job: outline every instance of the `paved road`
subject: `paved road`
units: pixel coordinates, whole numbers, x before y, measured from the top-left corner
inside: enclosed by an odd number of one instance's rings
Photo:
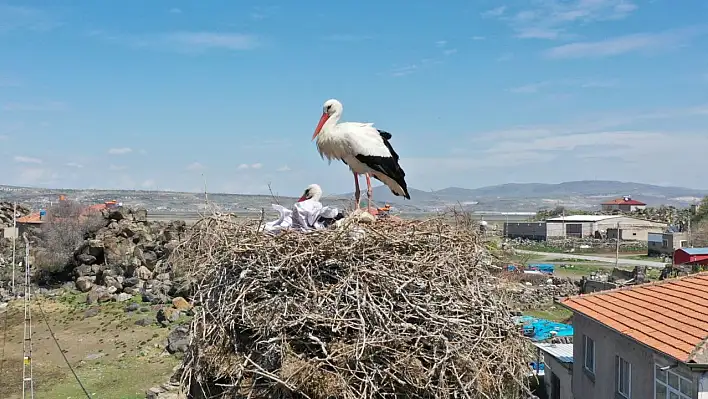
[[[588,255],[581,255],[566,253],[550,253],[531,251],[516,249],[516,252],[544,256],[549,258],[562,259],[576,259],[599,262],[606,263],[615,263],[615,257],[608,257]],[[637,266],[646,266],[652,268],[659,268],[663,269],[665,265],[663,262],[649,261],[630,259],[620,257],[618,262],[620,265]]]

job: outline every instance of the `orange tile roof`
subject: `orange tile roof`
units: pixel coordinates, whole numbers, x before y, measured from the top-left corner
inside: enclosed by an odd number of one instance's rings
[[[595,320],[647,346],[683,362],[708,364],[708,271],[678,278],[566,298],[560,302],[572,310]]]
[[[17,223],[41,223],[43,222],[40,217],[40,214],[41,213],[38,212],[18,218],[16,220]]]
[[[646,205],[646,204],[640,201],[635,200],[631,199],[626,200],[623,198],[617,198],[619,199],[615,199],[607,201],[602,203],[602,205],[634,205],[641,206]]]

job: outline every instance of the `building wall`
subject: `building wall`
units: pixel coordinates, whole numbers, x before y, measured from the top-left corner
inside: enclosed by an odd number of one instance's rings
[[[651,228],[643,229],[639,228],[626,229],[620,228],[621,239],[627,241],[647,241],[649,233],[652,232],[657,233],[661,232],[662,228]],[[607,228],[607,239],[617,239],[617,228]]]
[[[616,372],[616,356],[620,356],[631,363],[631,398],[654,398],[654,353],[639,343],[626,337],[583,315],[575,313],[572,322],[574,329],[574,361],[572,391],[575,399],[615,398]],[[584,368],[584,338],[585,334],[595,341],[595,374],[593,378]]]
[[[548,395],[548,399],[552,397],[552,386],[551,373],[555,374],[558,378],[560,383],[560,398],[565,399],[574,399],[572,392],[572,382],[573,364],[564,364],[560,362],[554,357],[544,352],[544,379],[545,391]]]
[[[661,235],[661,241],[648,241],[648,255],[672,255],[677,248],[687,247],[688,237],[688,233],[681,233],[665,233]]]
[[[536,240],[546,240],[546,223],[544,222],[523,223],[505,222],[504,225],[504,236],[511,238],[522,238]]]
[[[575,225],[580,224],[582,231],[582,237],[588,237],[593,235],[596,229],[595,230],[596,223],[592,222],[568,222],[555,221],[551,222],[547,222],[546,225],[547,229],[546,233],[548,238],[555,237],[566,237],[566,232],[568,229],[568,225]]]

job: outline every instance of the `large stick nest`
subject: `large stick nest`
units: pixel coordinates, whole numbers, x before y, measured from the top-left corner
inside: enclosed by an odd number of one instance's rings
[[[201,305],[192,323],[193,340],[183,362],[183,382],[192,397],[269,398],[372,398],[376,397],[421,398],[518,398],[525,394],[526,342],[513,324],[504,293],[495,285],[488,269],[489,255],[474,231],[437,220],[394,223],[380,222],[366,228],[363,237],[352,238],[353,225],[311,233],[285,233],[274,238],[260,233],[256,224],[243,223],[222,215],[201,220],[190,239],[174,251],[171,264],[186,271],[195,285],[195,298]]]

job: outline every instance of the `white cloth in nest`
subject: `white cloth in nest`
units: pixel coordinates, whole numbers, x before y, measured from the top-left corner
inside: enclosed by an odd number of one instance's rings
[[[324,206],[318,201],[312,199],[298,202],[293,205],[292,209],[288,209],[280,205],[272,204],[272,208],[279,213],[280,217],[276,220],[265,224],[264,230],[269,233],[277,233],[286,229],[293,229],[304,232],[320,229],[325,227],[318,219],[320,218],[333,219],[339,214],[339,210],[334,207]]]

